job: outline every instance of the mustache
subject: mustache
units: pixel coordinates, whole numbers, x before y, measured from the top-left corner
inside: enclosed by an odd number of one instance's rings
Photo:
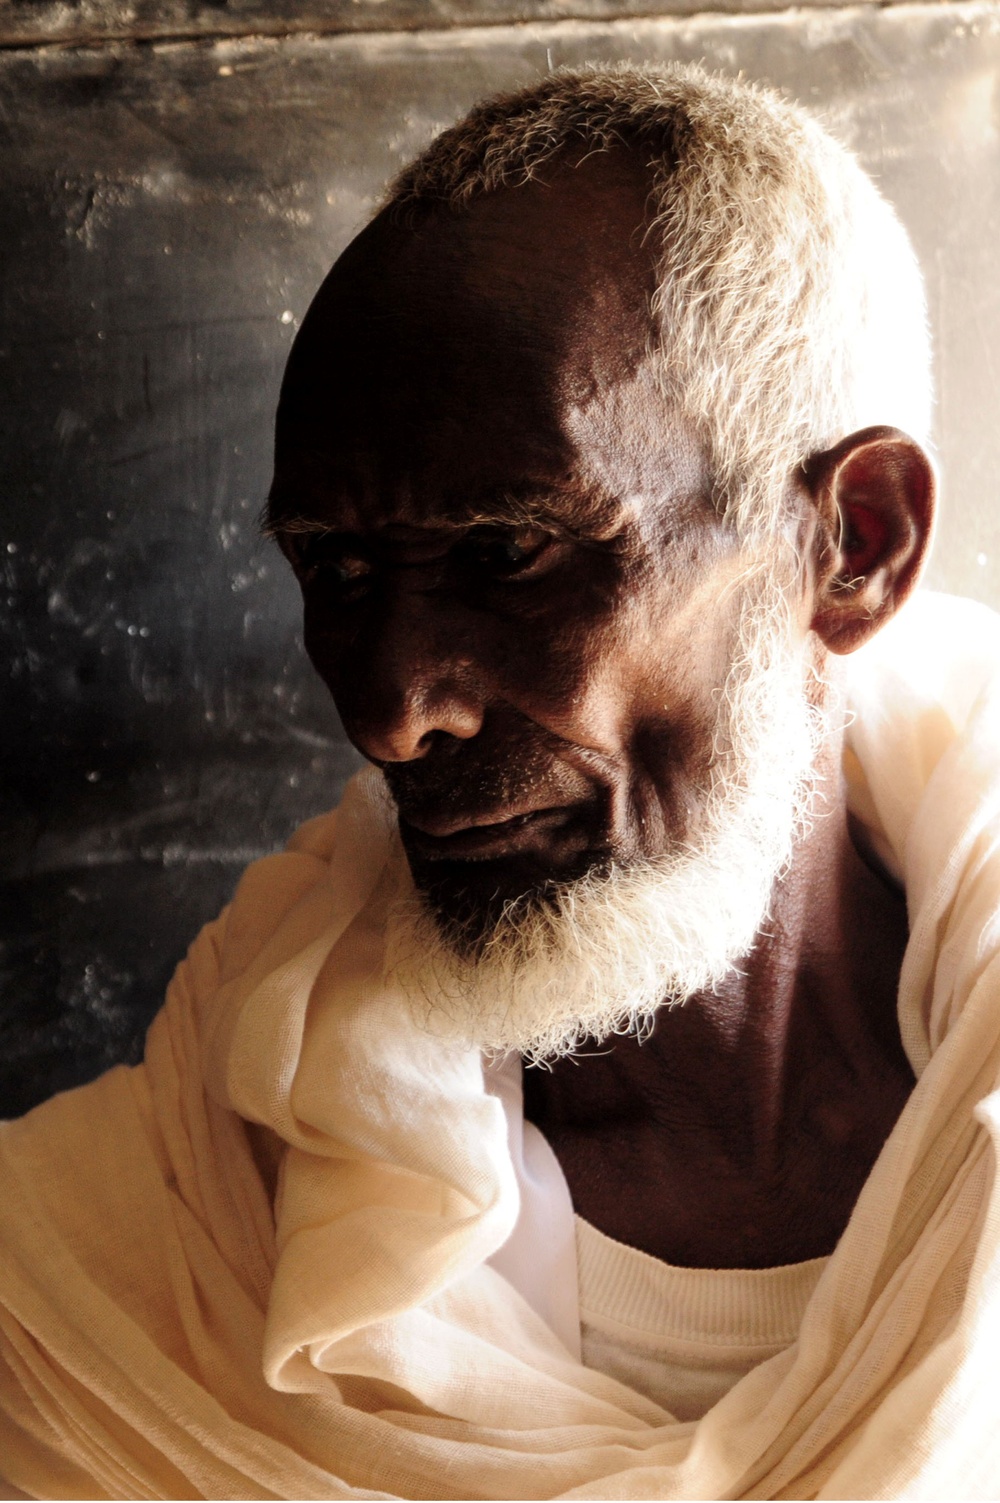
[[[505,727],[502,733],[490,734],[487,726],[467,742],[454,740],[431,751],[423,758],[408,762],[383,764],[382,771],[400,815],[418,818],[425,811],[447,810],[473,813],[517,804],[543,788],[572,801],[594,795],[593,783],[580,768],[565,760],[574,749],[555,735],[525,723]]]

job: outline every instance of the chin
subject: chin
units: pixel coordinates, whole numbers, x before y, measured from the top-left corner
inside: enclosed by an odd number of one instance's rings
[[[505,930],[517,928],[526,913],[553,907],[557,895],[582,878],[606,872],[611,864],[606,852],[581,852],[571,861],[554,866],[539,859],[516,858],[475,862],[421,861],[409,858],[414,884],[446,945],[468,960],[478,959],[491,941],[499,939]]]

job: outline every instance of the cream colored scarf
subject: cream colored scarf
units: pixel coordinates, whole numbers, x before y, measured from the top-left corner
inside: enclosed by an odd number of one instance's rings
[[[517,1222],[518,1194],[501,1103],[485,1090],[480,1059],[419,1031],[380,967],[394,842],[370,773],[354,782],[338,813],[307,825],[287,851],[250,867],[228,912],[196,940],[150,1033],[145,1063],[56,1098],[0,1133],[0,1209],[4,1246],[0,1295],[0,1472],[36,1496],[147,1498],[540,1498],[997,1497],[1000,1493],[1000,1208],[994,1173],[1000,1101],[1000,621],[980,607],[924,596],[855,661],[849,776],[855,808],[906,882],[912,933],[900,986],[901,1033],[920,1080],[809,1303],[796,1344],[752,1371],[698,1423],[680,1423],[648,1400],[582,1365],[489,1259]],[[272,1133],[282,1150],[274,1205],[266,1180]]]

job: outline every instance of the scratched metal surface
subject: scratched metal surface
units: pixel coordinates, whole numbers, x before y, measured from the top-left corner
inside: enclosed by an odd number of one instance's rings
[[[0,960],[0,1111],[12,1113],[137,1051],[170,971],[193,932],[224,903],[246,861],[281,842],[298,819],[333,802],[354,761],[298,647],[296,594],[253,524],[267,485],[271,415],[283,360],[298,320],[328,263],[365,217],[388,175],[483,92],[527,81],[551,65],[597,58],[694,59],[776,83],[817,108],[873,171],[910,226],[928,273],[941,370],[940,437],[947,505],[932,580],[991,601],[1000,587],[996,349],[1000,349],[1000,165],[997,136],[1000,12],[978,3],[595,24],[578,22],[466,31],[6,52],[0,59],[2,478],[0,631],[4,639]]]

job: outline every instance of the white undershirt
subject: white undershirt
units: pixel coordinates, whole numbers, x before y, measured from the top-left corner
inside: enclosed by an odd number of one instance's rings
[[[510,1238],[488,1262],[517,1289],[573,1354],[589,1366],[646,1395],[680,1420],[698,1419],[754,1367],[794,1343],[804,1311],[828,1259],[823,1258],[760,1270],[681,1269],[613,1240],[574,1214],[568,1188],[557,1158],[541,1132],[524,1118],[520,1060],[513,1058],[486,1068],[486,1086],[504,1105],[512,1161],[520,1192],[520,1216]]]
[[[698,1419],[756,1365],[784,1350],[795,1341],[806,1305],[828,1260],[823,1258],[771,1268],[726,1270],[679,1268],[618,1242],[576,1216],[576,1238],[582,1356],[585,1364],[650,1397],[681,1421]]]

